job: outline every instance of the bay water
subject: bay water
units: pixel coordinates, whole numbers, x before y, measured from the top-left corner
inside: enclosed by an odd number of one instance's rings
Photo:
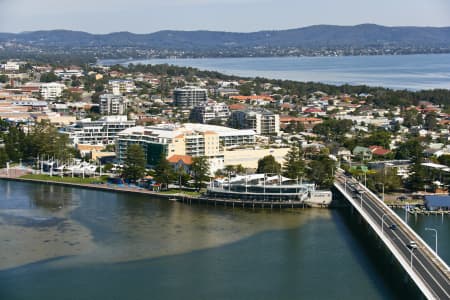
[[[349,213],[350,209],[300,209],[286,210],[238,209],[184,204],[169,200],[153,199],[149,195],[127,194],[31,183],[0,181],[0,299],[396,299],[408,296],[404,290],[405,275],[392,269],[389,257],[382,254],[382,246],[365,233],[366,229]],[[433,225],[439,229],[441,236],[449,236],[449,217],[419,220],[409,219],[419,232],[426,226]],[[448,261],[449,241],[445,237],[440,246],[441,255]],[[427,231],[426,241],[435,244]]]
[[[169,64],[186,67],[193,67],[205,70],[217,71],[227,74],[248,77],[262,77],[274,79],[283,79],[307,82],[309,81],[340,85],[342,84],[378,86],[395,89],[401,89],[416,90],[441,88],[450,89],[450,54],[422,54],[420,55],[396,55],[374,56],[345,56],[323,57],[268,57],[258,58],[254,57],[234,58],[165,59],[123,60],[99,60],[100,64],[108,65],[119,64],[127,65],[131,63],[136,64]]]

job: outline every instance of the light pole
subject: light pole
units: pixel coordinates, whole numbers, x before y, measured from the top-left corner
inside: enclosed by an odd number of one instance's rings
[[[384,213],[382,216],[381,221],[382,219],[382,235],[384,231],[384,217],[388,215],[388,213]]]
[[[411,270],[412,268],[413,256],[413,252],[415,249],[416,248],[411,248],[410,254],[411,253],[410,264]]]
[[[380,183],[377,183],[382,185],[382,200],[384,203],[385,199],[385,187],[384,183],[378,182]]]
[[[434,231],[435,235],[435,254],[438,255],[438,233],[436,229],[432,228],[425,228],[426,231]]]

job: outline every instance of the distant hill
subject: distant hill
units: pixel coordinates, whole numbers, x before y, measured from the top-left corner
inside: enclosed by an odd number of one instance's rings
[[[320,25],[288,30],[268,31],[263,31],[248,33],[220,32],[216,31],[172,31],[168,30],[147,34],[135,34],[128,32],[119,32],[107,34],[92,34],[78,31],[60,30],[25,32],[17,34],[7,33],[0,33],[0,42],[15,42],[42,47],[125,47],[123,46],[176,50],[191,50],[195,49],[208,50],[263,47],[278,48],[286,48],[291,47],[309,49],[316,49],[326,47],[352,47],[356,48],[389,46],[402,48],[407,47],[425,48],[436,47],[450,48],[450,27],[388,27],[371,24],[364,24],[353,26]]]

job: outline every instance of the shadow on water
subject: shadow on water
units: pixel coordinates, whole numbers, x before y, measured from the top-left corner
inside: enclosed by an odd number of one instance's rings
[[[61,257],[0,272],[0,299],[218,299],[388,299],[417,298],[417,294],[404,292],[404,275],[373,237],[344,209],[328,210],[305,210],[297,213],[235,210],[232,214],[229,209],[198,206],[190,206],[149,199],[145,197],[76,189],[53,190],[57,194],[65,193],[80,203],[69,214],[92,231],[96,238],[108,248],[119,248],[133,256],[137,241],[146,240],[145,249],[165,243],[159,231],[171,233],[167,247],[173,247],[178,244],[199,243],[206,238],[213,238],[222,232],[221,227],[228,227],[227,235],[241,230],[244,225],[252,228],[261,223],[267,223],[269,228],[247,236],[226,244],[170,255],[119,263],[115,262],[71,264]],[[29,198],[45,196],[45,188]],[[46,207],[46,200],[42,197],[38,202]],[[179,231],[189,232],[185,235],[176,233]],[[292,222],[300,218],[306,222]],[[127,239],[130,234],[134,235],[132,239]],[[24,185],[24,189],[33,187]]]
[[[363,222],[356,211],[352,213],[351,207],[342,208],[337,209],[339,218],[334,214],[335,221],[339,230],[349,232],[340,235],[349,240],[356,240],[358,246],[352,249],[354,255],[365,269],[372,269],[376,272],[367,272],[372,280],[377,281],[381,281],[395,294],[397,299],[424,299],[424,297],[419,289],[390,252],[376,234],[364,220]]]
[[[293,229],[266,231],[227,245],[209,249],[198,250],[187,253],[130,262],[67,266],[55,264],[59,259],[29,265],[0,273],[0,299],[182,299],[378,299],[397,299],[381,280],[376,278],[377,274],[372,275],[368,282],[364,274],[373,272],[373,266],[364,259],[364,251],[360,251],[351,237],[343,241],[335,232],[335,224],[317,217],[304,226]],[[349,257],[348,250],[333,256],[332,251],[349,248],[354,248],[358,264],[363,265],[363,272]],[[333,217],[339,225],[338,231],[349,231],[339,214],[332,210]]]

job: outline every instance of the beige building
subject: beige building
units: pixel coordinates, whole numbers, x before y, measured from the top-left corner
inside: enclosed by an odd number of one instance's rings
[[[156,165],[163,154],[167,158],[173,155],[186,155],[194,157],[206,156],[209,161],[212,174],[217,170],[223,168],[224,164],[223,148],[229,143],[235,141],[235,145],[240,145],[254,143],[254,132],[247,130],[238,130],[220,126],[188,123],[182,125],[172,124],[163,124],[145,127],[139,126],[127,129],[120,133],[116,140],[116,150],[118,159],[122,162],[125,158],[127,146],[136,143],[142,146],[147,157],[147,165]]]
[[[275,157],[276,161],[283,165],[284,161],[284,158],[289,150],[291,148],[284,148],[262,149],[252,149],[238,149],[230,151],[224,151],[224,165],[237,165],[241,164],[245,168],[251,168],[256,169],[258,164],[258,160],[264,157],[264,156],[271,155]]]

